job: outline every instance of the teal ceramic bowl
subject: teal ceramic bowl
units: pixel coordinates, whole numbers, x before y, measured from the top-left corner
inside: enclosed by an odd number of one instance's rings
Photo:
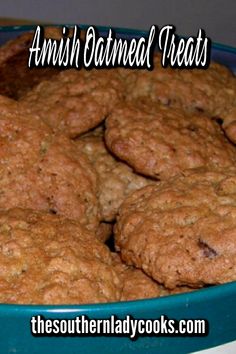
[[[89,354],[93,353],[112,354],[158,354],[184,354],[216,346],[225,343],[236,340],[236,282],[226,284],[188,293],[154,299],[117,303],[90,305],[57,306],[9,305],[4,304],[0,305],[0,353],[21,353],[69,354],[76,353]],[[31,326],[30,321],[32,316],[42,315],[46,318],[55,319],[72,319],[83,314],[92,319],[104,319],[116,314],[117,318],[125,318],[127,314],[139,319],[158,319],[161,315],[165,315],[169,318],[178,320],[183,319],[207,319],[209,324],[209,332],[207,336],[199,337],[175,337],[143,336],[134,341],[126,337],[98,336],[87,337],[75,336],[68,337],[64,336],[58,337],[36,337],[31,334]],[[236,49],[214,43],[212,50],[212,58],[236,71]],[[0,45],[30,28],[29,26],[20,27],[0,27]],[[117,33],[121,36],[140,36],[146,33],[140,31],[121,29],[117,29]],[[106,32],[107,28],[100,28],[101,32]]]

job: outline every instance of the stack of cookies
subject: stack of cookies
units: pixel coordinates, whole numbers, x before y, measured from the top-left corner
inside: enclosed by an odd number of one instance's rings
[[[48,304],[76,304],[131,300],[170,295],[236,280],[236,132],[236,78],[228,69],[213,62],[207,70],[180,70],[161,67],[159,54],[154,56],[154,71],[120,69],[64,70],[41,68],[27,69],[27,55],[33,33],[27,33],[0,48],[0,70],[2,78],[0,88],[0,303]],[[57,29],[53,28],[47,32],[57,38]]]

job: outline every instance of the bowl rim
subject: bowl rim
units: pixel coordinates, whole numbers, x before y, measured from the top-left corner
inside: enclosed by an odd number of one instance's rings
[[[10,315],[17,312],[17,314],[26,314],[24,313],[32,314],[39,313],[44,314],[51,313],[67,313],[67,314],[76,312],[87,313],[99,313],[104,312],[115,313],[124,312],[133,313],[134,311],[138,313],[145,309],[145,311],[150,311],[154,309],[162,309],[160,308],[171,310],[177,307],[187,306],[187,304],[192,303],[196,304],[206,300],[210,303],[214,300],[218,299],[222,300],[222,296],[226,298],[232,296],[236,296],[236,281],[218,285],[214,285],[207,288],[197,289],[191,292],[177,294],[154,298],[129,301],[113,302],[106,303],[84,304],[79,305],[75,304],[71,305],[70,304],[64,305],[52,305],[30,304],[0,304],[0,313],[6,313]]]
[[[129,301],[114,302],[76,305],[78,304],[68,305],[70,304],[62,305],[20,304],[10,304],[0,303],[0,313],[6,313],[10,315],[14,313],[21,314],[32,314],[39,313],[44,314],[51,313],[70,313],[79,312],[94,313],[107,312],[112,313],[127,312],[139,312],[145,309],[145,311],[151,311],[152,309],[165,308],[171,309],[191,303],[189,302],[199,303],[205,300],[211,301],[218,298],[222,299],[222,295],[226,297],[231,296],[236,296],[236,281],[218,285],[214,285],[207,288],[197,289],[191,292],[183,293],[155,298]],[[107,32],[111,28],[115,30],[117,34],[129,36],[146,36],[148,32],[147,30],[132,29],[120,27],[96,26],[99,32]],[[37,24],[32,25],[0,26],[0,33],[9,32],[20,32],[32,30],[36,28]],[[233,47],[215,42],[212,42],[212,48],[218,50],[236,55],[236,47]],[[58,27],[65,26],[72,27],[76,24],[39,24],[45,27],[52,26]],[[77,24],[83,30],[85,30],[92,25],[83,24]],[[185,38],[187,37],[181,36],[179,36]]]

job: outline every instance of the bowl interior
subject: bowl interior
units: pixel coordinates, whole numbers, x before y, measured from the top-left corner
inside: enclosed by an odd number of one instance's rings
[[[5,339],[1,342],[3,353],[14,349],[18,353],[28,352],[33,353],[39,353],[43,351],[47,353],[74,353],[79,344],[82,353],[90,353],[98,349],[105,354],[128,353],[157,353],[158,347],[162,353],[178,353],[177,348],[181,349],[181,354],[221,344],[236,339],[236,310],[235,306],[236,290],[236,281],[232,283],[216,286],[188,293],[169,296],[160,298],[117,303],[85,305],[56,306],[22,305],[14,305],[0,304],[0,338]],[[128,314],[136,318],[159,318],[162,314],[176,319],[187,318],[206,318],[209,322],[210,331],[208,336],[200,338],[190,337],[151,337],[143,337],[134,342],[127,338],[105,337],[84,338],[76,337],[71,340],[68,348],[68,338],[34,338],[28,329],[30,318],[38,314],[51,318],[73,318],[84,313],[91,318],[107,318],[113,314],[123,319]],[[213,44],[211,53],[212,59],[229,67],[232,71],[236,72],[236,49],[218,44]],[[34,28],[34,26],[15,26],[11,27],[0,27],[0,45],[26,31]],[[116,28],[116,32],[118,36],[129,38],[143,36],[147,32],[141,31]],[[105,27],[98,27],[98,31],[102,34],[109,30]],[[34,346],[37,339],[37,348]],[[82,29],[88,27],[81,25]]]

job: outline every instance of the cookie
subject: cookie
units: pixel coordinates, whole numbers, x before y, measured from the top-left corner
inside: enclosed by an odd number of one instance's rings
[[[113,221],[115,219],[118,209],[126,197],[132,192],[153,182],[153,181],[134,173],[130,167],[124,163],[118,160],[109,153],[104,143],[103,131],[100,128],[76,140],[77,145],[80,151],[86,155],[95,169],[98,175],[98,183],[99,193],[100,211],[102,220],[109,222]]]
[[[161,57],[159,54],[154,56],[154,71],[140,70],[130,70],[128,71],[120,70],[120,73],[126,84],[127,100],[137,100],[146,97],[154,102],[158,101],[169,106],[182,107],[189,111],[202,111],[211,117],[220,118],[224,121],[223,128],[227,126],[228,116],[234,112],[234,122],[236,118],[235,112],[236,108],[236,78],[226,67],[220,64],[212,62],[207,70],[200,70],[198,69],[188,70],[168,68],[161,67]],[[233,140],[231,135],[229,136],[234,142],[236,141],[236,134]]]
[[[113,231],[113,223],[103,222],[101,222],[96,232],[96,236],[100,241],[105,243],[105,242],[109,240],[109,239],[112,235]]]
[[[236,144],[236,106],[234,107],[232,107],[232,109],[228,111],[224,117],[222,125],[222,127],[224,130],[228,138],[235,144]]]
[[[117,253],[112,253],[113,261],[116,270],[121,278],[122,284],[121,301],[125,301],[145,299],[166,296],[184,293],[193,291],[193,289],[186,287],[178,287],[172,290],[166,288],[145,274],[142,270],[125,264]]]
[[[14,209],[6,211],[0,211],[0,299],[1,303],[34,304],[78,304],[116,301],[120,299],[121,288],[119,276],[112,265],[112,257],[107,247],[99,241],[78,222],[69,220],[57,215],[51,215],[47,213],[20,209]]]
[[[25,95],[21,101],[25,104],[30,105],[32,112],[37,114],[56,131],[60,131],[71,137],[75,137],[95,127],[106,118],[113,108],[123,97],[123,84],[115,70],[93,70],[87,71],[84,69],[81,70],[71,69],[62,72],[50,79],[42,82]]]
[[[153,280],[148,276],[141,270],[131,266],[129,266],[123,263],[118,253],[112,253],[113,263],[115,269],[119,275],[122,283],[121,301],[126,301],[153,298],[162,296],[169,295],[168,291],[164,287]]]
[[[115,109],[111,115],[106,121],[106,128],[105,137],[108,148],[119,158],[125,161],[137,172],[151,177],[157,179],[166,179],[180,173],[185,169],[196,168],[204,166],[220,166],[224,167],[235,163],[236,154],[234,146],[228,142],[217,123],[211,120],[205,115],[198,113],[189,113],[179,108],[168,107],[158,104],[141,104],[127,103]]]
[[[197,288],[210,284],[219,284],[236,280],[236,169],[234,167],[226,169],[211,170],[199,169],[185,172],[181,175],[155,185],[145,187],[135,192],[125,200],[119,212],[115,229],[116,250],[121,251],[122,259],[128,264],[141,268],[150,276],[167,287],[171,289],[184,285]]]
[[[11,98],[18,99],[24,95],[40,82],[46,79],[50,79],[59,73],[59,69],[54,67],[34,68],[28,69],[29,51],[33,38],[33,32],[31,31],[22,34],[16,38],[9,41],[0,48],[0,75],[1,79],[0,84],[0,94],[5,95]],[[62,32],[60,28],[52,27],[46,27],[44,31],[46,38],[60,39],[62,36]]]
[[[36,116],[33,116],[23,109],[19,103],[6,97],[0,96],[0,209],[17,207],[28,208],[39,210],[46,210],[54,214],[60,214],[75,219],[79,219],[81,223],[91,230],[96,230],[99,224],[98,201],[96,196],[97,190],[97,180],[96,173],[87,158],[81,153],[79,153],[75,143],[62,135],[55,135],[47,125]]]

